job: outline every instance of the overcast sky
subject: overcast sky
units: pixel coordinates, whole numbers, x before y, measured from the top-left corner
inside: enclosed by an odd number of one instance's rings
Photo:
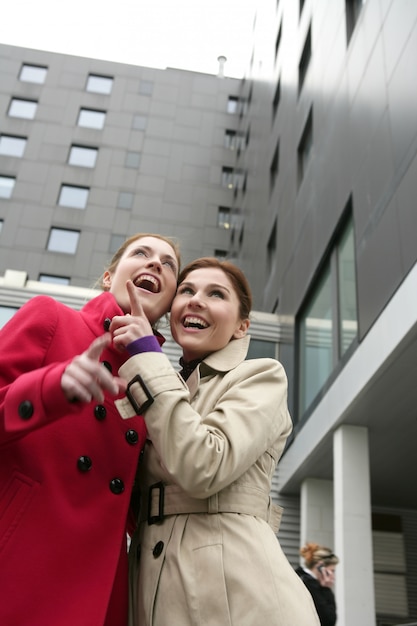
[[[116,0],[70,0],[10,0],[3,3],[0,27],[0,43],[13,45],[158,68],[173,67],[208,73],[216,74],[218,69],[217,56],[226,55],[225,75],[233,77],[243,78],[251,52],[251,37],[256,0]]]

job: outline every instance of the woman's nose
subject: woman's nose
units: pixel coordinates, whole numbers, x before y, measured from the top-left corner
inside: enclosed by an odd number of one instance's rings
[[[147,265],[150,267],[154,268],[158,271],[161,271],[162,269],[162,264],[159,258],[160,257],[151,257],[153,258],[149,258],[148,261]]]

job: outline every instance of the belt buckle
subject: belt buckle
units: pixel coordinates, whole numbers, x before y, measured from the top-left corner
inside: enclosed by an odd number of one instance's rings
[[[163,511],[164,507],[164,485],[162,481],[155,483],[149,487],[148,500],[148,526],[156,523],[161,523],[164,519],[164,515]],[[155,515],[151,515],[152,505],[152,496],[155,489],[159,489],[158,508],[158,513]]]

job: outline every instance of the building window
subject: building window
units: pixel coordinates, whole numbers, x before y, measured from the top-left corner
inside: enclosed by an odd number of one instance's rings
[[[126,155],[125,164],[126,167],[131,168],[135,168],[135,169],[139,168],[140,164],[141,157],[141,153],[138,152],[128,151]]]
[[[229,207],[220,206],[218,209],[217,226],[220,228],[226,229],[230,229],[231,225],[231,210]]]
[[[236,150],[239,152],[246,148],[245,142],[245,138],[244,134],[238,132],[230,129],[226,129],[224,136],[224,146],[231,150]]]
[[[278,108],[280,102],[281,94],[281,80],[279,77],[279,79],[276,86],[274,97],[272,105],[273,119],[275,118]]]
[[[227,108],[227,112],[231,114],[235,114],[239,112],[239,98],[235,96],[229,96],[228,99]]]
[[[297,150],[298,168],[298,182],[300,186],[303,179],[312,153],[313,141],[313,121],[312,110],[311,108],[302,134],[302,136]]]
[[[302,89],[311,59],[312,52],[311,43],[311,26],[310,24],[305,42],[298,68],[298,93],[300,93]]]
[[[328,379],[335,367],[357,336],[356,269],[353,226],[352,217],[350,217],[335,241],[297,323],[299,347],[299,414],[302,415],[311,404]]]
[[[27,141],[27,139],[23,137],[19,137],[6,135],[0,135],[0,155],[16,157],[22,157],[24,153]]]
[[[28,119],[34,119],[36,112],[38,103],[35,101],[16,98],[12,98],[9,106],[8,113],[9,117],[14,117]]]
[[[17,180],[13,177],[0,175],[0,198],[10,198],[12,195],[15,184],[15,180]]]
[[[277,344],[274,342],[256,339],[251,337],[250,343],[246,359],[266,358],[270,358],[277,359]]]
[[[133,205],[134,198],[134,194],[130,192],[123,192],[123,191],[119,193],[117,207],[123,209],[132,209]]]
[[[278,174],[279,168],[279,149],[280,145],[279,141],[278,141],[273,157],[270,168],[270,191],[271,193],[275,185]]]
[[[20,81],[41,84],[45,83],[48,68],[44,66],[40,66],[28,64],[23,64],[20,71],[19,78]]]
[[[80,209],[86,209],[89,193],[89,188],[80,187],[62,184],[61,188],[58,203],[61,206],[70,207]]]
[[[79,146],[71,146],[68,163],[71,165],[76,166],[91,168],[95,167],[98,152],[98,148],[90,148]]]
[[[96,93],[107,95],[111,93],[113,84],[113,79],[112,77],[90,74],[87,80],[86,91]]]
[[[119,249],[126,239],[126,235],[121,235],[113,234],[112,233],[110,242],[109,251],[112,255],[113,254]]]
[[[1,306],[0,307],[0,328],[1,328],[11,319],[18,309],[17,307]]]
[[[299,14],[301,17],[301,13],[302,14],[305,2],[305,0],[300,0],[299,9]]]
[[[106,111],[93,110],[91,109],[81,108],[79,114],[77,122],[78,126],[95,129],[103,129],[105,121],[106,115]]]
[[[3,221],[4,220],[0,219],[0,233],[1,233],[3,225]]]
[[[227,258],[227,254],[228,254],[226,250],[216,249],[214,251],[214,256],[219,260],[224,260]]]
[[[152,95],[153,91],[153,82],[146,80],[141,80],[139,84],[139,92],[140,94],[149,96]]]
[[[279,27],[276,39],[275,46],[275,61],[277,58],[278,54],[282,37],[282,22]]]
[[[80,231],[57,228],[52,227],[50,231],[47,247],[48,251],[71,254],[75,254],[77,248],[80,235]]]
[[[345,0],[346,12],[346,23],[347,43],[349,44],[350,40],[359,17],[361,11],[366,0]]]
[[[63,285],[69,285],[70,283],[70,278],[68,277],[60,276],[45,274],[40,274],[39,277],[39,282]]]
[[[133,121],[132,128],[135,130],[140,130],[142,131],[146,129],[147,123],[147,116],[138,114],[133,116]]]
[[[233,189],[233,175],[234,171],[233,168],[227,167],[222,167],[222,177],[221,182],[222,186],[231,189]]]

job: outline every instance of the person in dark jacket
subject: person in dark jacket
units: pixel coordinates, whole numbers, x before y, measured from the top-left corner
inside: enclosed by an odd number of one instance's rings
[[[321,626],[335,626],[337,617],[335,597],[332,589],[335,578],[335,568],[339,561],[338,557],[328,548],[315,543],[307,543],[300,549],[300,553],[304,560],[304,566],[297,567],[296,572],[300,577],[309,591],[313,599],[320,621]]]

